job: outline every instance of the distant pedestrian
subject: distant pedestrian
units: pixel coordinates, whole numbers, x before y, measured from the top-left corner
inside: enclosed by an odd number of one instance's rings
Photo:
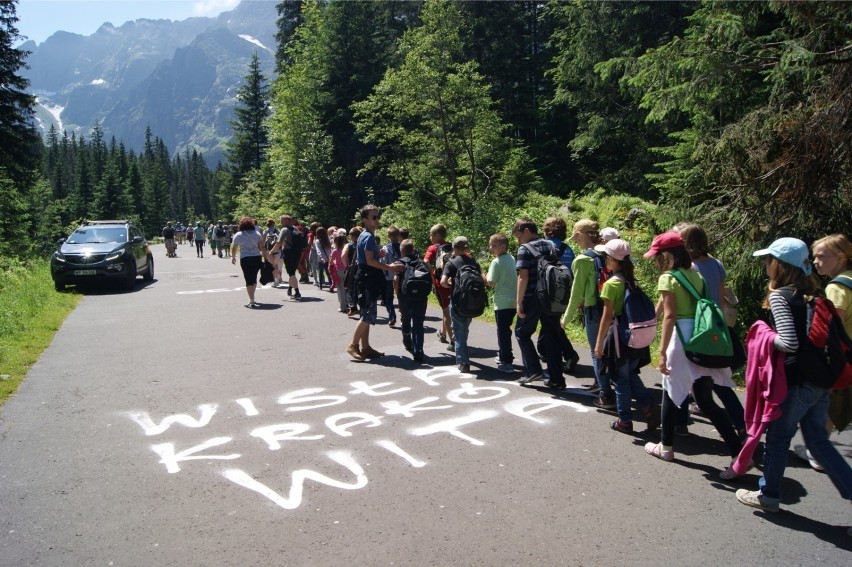
[[[193,231],[194,241],[198,258],[203,258],[204,246],[206,236],[205,234],[205,230],[200,220],[196,224],[196,225]]]

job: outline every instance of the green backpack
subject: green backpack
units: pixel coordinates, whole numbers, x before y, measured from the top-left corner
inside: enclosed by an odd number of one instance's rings
[[[734,364],[734,349],[724,315],[718,305],[712,300],[698,293],[685,276],[678,270],[668,271],[696,301],[696,306],[692,336],[687,340],[683,335],[676,323],[675,327],[683,346],[687,358],[694,363],[705,368],[728,368]]]

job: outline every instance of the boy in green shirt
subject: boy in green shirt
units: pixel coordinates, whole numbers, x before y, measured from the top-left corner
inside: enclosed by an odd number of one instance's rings
[[[496,233],[489,238],[489,249],[494,257],[484,278],[485,284],[494,289],[494,304],[498,343],[498,370],[508,373],[514,372],[512,344],[512,326],[516,313],[516,293],[517,275],[514,258],[508,252],[508,239],[506,235],[501,233]]]

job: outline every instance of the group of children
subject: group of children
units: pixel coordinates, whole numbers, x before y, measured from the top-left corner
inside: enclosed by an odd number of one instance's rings
[[[573,280],[570,299],[561,321],[537,305],[535,257],[542,253],[564,258],[565,222],[555,218],[545,221],[545,239],[539,236],[535,222],[521,218],[512,229],[520,246],[515,258],[508,250],[509,238],[500,232],[491,236],[488,246],[493,258],[482,280],[492,289],[498,348],[497,369],[508,373],[515,372],[512,339],[512,324],[524,367],[520,385],[542,380],[545,387],[564,389],[563,372],[573,368],[577,356],[563,330],[581,309],[595,374],[596,407],[616,410],[618,418],[609,425],[614,431],[633,433],[633,403],[652,431],[661,425],[661,443],[647,442],[645,452],[664,461],[674,461],[675,433],[685,433],[689,412],[704,414],[722,438],[732,461],[720,474],[722,480],[735,480],[752,468],[751,453],[743,451],[743,442],[756,434],[752,426],[768,417],[746,413],[735,391],[731,368],[708,368],[691,361],[684,348],[684,337],[692,337],[697,295],[710,299],[730,314],[730,293],[726,293],[727,272],[720,261],[709,254],[708,237],[700,226],[683,223],[656,237],[643,256],[653,260],[658,270],[656,314],[660,330],[658,364],[663,386],[662,404],[655,403],[639,376],[639,368],[651,361],[648,349],[625,349],[616,357],[610,351],[614,322],[623,316],[626,295],[641,291],[634,272],[631,246],[613,229],[600,230],[597,222],[587,219],[575,223],[571,238],[583,251],[571,261]],[[806,368],[799,368],[795,354],[806,339],[807,313],[803,303],[824,292],[835,306],[848,334],[852,337],[852,243],[839,233],[816,241],[811,262],[807,246],[799,239],[781,238],[753,255],[763,257],[769,279],[766,303],[776,353],[786,371],[787,392],[768,425],[760,491],[739,490],[736,495],[741,503],[771,512],[779,509],[781,481],[791,440],[801,422],[810,462],[826,472],[845,499],[852,500],[852,469],[827,438],[832,426],[828,416],[830,390],[809,382]],[[470,372],[467,339],[471,318],[459,315],[452,292],[456,278],[465,265],[480,270],[465,237],[459,235],[448,246],[445,226],[436,224],[430,232],[431,244],[423,257],[433,274],[436,295],[444,315],[438,340],[447,341],[461,372]],[[423,322],[427,298],[412,299],[399,295],[405,346],[418,362],[423,360]],[[411,240],[404,240],[399,251],[406,266],[419,259]],[[832,278],[825,290],[810,272],[813,264],[821,276]],[[392,275],[397,291],[405,271]],[[538,329],[539,337],[536,349],[530,337]],[[768,362],[756,359],[749,364],[763,366]],[[388,235],[393,242],[396,229],[391,228]]]

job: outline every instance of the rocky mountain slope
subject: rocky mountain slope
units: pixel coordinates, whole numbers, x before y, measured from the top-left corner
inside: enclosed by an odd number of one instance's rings
[[[209,164],[221,158],[224,143],[230,136],[229,120],[233,119],[236,91],[242,83],[252,54],[257,52],[265,75],[270,82],[273,78],[277,11],[275,1],[244,0],[235,9],[213,18],[192,18],[181,21],[139,19],[116,27],[106,22],[90,37],[59,31],[40,44],[26,42],[20,48],[31,52],[27,60],[29,67],[23,74],[30,80],[30,91],[38,97],[37,120],[41,133],[46,134],[52,124],[61,132],[87,135],[98,121],[108,139],[113,135],[138,152],[143,146],[147,126],[175,153],[192,147],[203,152]]]

